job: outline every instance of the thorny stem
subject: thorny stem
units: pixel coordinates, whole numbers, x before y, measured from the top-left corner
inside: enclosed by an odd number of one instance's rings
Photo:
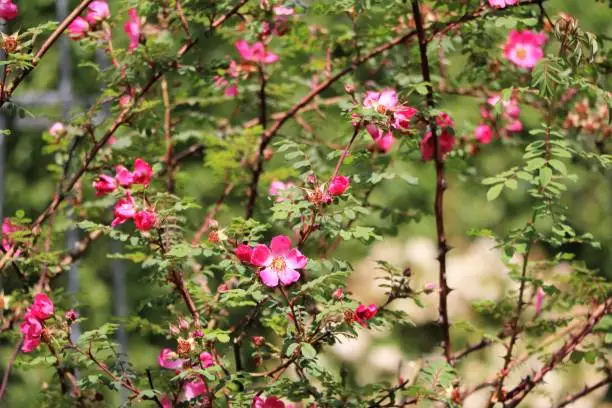
[[[152,390],[155,390],[155,388],[152,377],[151,372],[152,371],[148,368],[147,367],[146,371],[149,384]],[[161,402],[157,396],[158,395],[154,395],[154,398],[153,398],[156,404],[159,408],[164,408],[164,407]]]
[[[339,173],[339,171],[346,157],[347,157],[354,142],[361,129],[362,124],[361,122],[354,127],[354,131],[352,136],[349,142],[343,151],[337,163],[333,173],[330,179],[330,181],[334,179]]]
[[[591,386],[587,386],[582,390],[574,394],[567,396],[564,401],[557,405],[557,408],[562,408],[569,405],[573,403],[579,399],[604,386],[612,383],[612,373],[608,368],[607,376]]]
[[[447,182],[445,176],[445,170],[435,120],[430,113],[428,119],[434,145],[435,157],[436,186],[434,210],[436,225],[438,248],[439,274],[439,316],[443,338],[442,344],[446,361],[451,365],[455,364],[452,358],[452,350],[448,312],[447,300],[450,290],[447,284],[446,255],[450,248],[447,243],[445,232],[443,205],[444,193],[447,188]],[[423,25],[423,21],[420,10],[418,0],[412,0],[412,8],[418,36],[422,76],[427,85],[427,104],[429,109],[433,109],[435,105],[433,93],[433,88],[431,84],[430,68],[427,53],[427,42]]]
[[[164,138],[166,145],[166,151],[164,159],[167,170],[167,188],[169,193],[174,193],[175,189],[173,159],[173,144],[171,130],[171,106],[166,76],[162,76],[161,83],[162,98],[164,109],[164,123],[163,127],[164,131]]]
[[[504,364],[499,374],[499,380],[495,389],[489,396],[488,406],[492,407],[497,399],[499,399],[503,388],[505,378],[508,374],[509,368],[512,361],[513,353],[514,348],[518,339],[518,336],[521,331],[519,324],[520,318],[525,304],[524,299],[524,293],[526,285],[526,280],[528,268],[530,251],[531,251],[532,242],[530,242],[524,255],[521,271],[521,279],[517,303],[516,312],[510,324],[510,328],[512,332],[505,356],[504,357]],[[534,217],[532,217],[532,224]]]
[[[537,372],[532,376],[528,376],[522,380],[517,386],[507,393],[504,402],[504,408],[511,408],[517,407],[530,391],[542,381],[547,373],[553,369],[564,360],[567,356],[573,352],[576,348],[593,329],[603,317],[612,312],[612,298],[608,298],[605,302],[601,304],[594,310],[581,330],[575,335],[570,338],[569,342],[564,343],[552,356],[548,362]]]

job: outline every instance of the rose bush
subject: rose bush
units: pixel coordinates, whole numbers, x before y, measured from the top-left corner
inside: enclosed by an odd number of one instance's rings
[[[28,6],[1,0],[0,18],[21,23],[22,30],[2,35],[6,59],[0,99],[4,111],[26,113],[17,98],[19,85],[44,68],[44,57],[61,40],[69,39],[83,71],[101,87],[94,102],[61,120],[52,112],[41,150],[49,167],[41,178],[54,184],[41,208],[20,209],[3,220],[0,266],[4,278],[2,335],[9,346],[0,395],[15,404],[34,403],[16,392],[18,375],[37,369],[42,405],[84,406],[145,405],[163,407],[254,407],[531,406],[551,376],[577,364],[597,376],[549,398],[551,405],[562,406],[599,394],[612,379],[609,357],[612,300],[609,272],[598,270],[599,231],[591,232],[573,211],[584,204],[568,197],[577,187],[606,189],[610,157],[609,41],[585,29],[568,13],[551,14],[544,0],[432,1],[310,1],[247,0],[83,1],[60,23],[31,26],[18,19]],[[379,257],[366,274],[385,297],[374,301],[352,292],[360,283],[353,264],[366,248],[426,229],[435,241],[436,281],[423,282],[424,271],[408,263]],[[100,285],[85,285],[79,302],[64,287],[63,277],[79,263],[103,271],[120,261],[134,268],[130,316],[98,319],[94,306],[99,296],[108,297]],[[506,284],[497,296],[484,289],[476,299],[448,283],[456,278],[452,255],[467,238],[485,238],[504,269]],[[334,359],[333,349],[375,336],[399,340],[404,347],[395,370],[365,383],[359,374],[372,367]],[[146,359],[140,349],[123,356],[114,333],[125,330],[148,346]],[[469,372],[488,349],[497,353],[483,377]],[[412,308],[428,309],[436,316],[415,329],[417,315]],[[63,236],[72,229],[81,238],[66,251]],[[457,298],[470,299],[465,315],[455,309]],[[458,230],[456,218],[469,218],[469,227]],[[449,102],[463,97],[460,107]],[[609,13],[605,5],[591,5]]]

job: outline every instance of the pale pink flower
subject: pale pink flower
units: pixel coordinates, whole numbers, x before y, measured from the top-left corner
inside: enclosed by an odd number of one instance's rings
[[[384,111],[393,109],[397,104],[398,100],[396,91],[392,89],[386,89],[381,92],[368,91],[365,96],[363,102],[364,107],[369,108],[373,108],[379,110],[384,110]]]
[[[281,6],[277,6],[273,8],[273,10],[274,14],[278,16],[286,16],[293,15],[295,10],[289,7]]]
[[[135,213],[134,218],[134,223],[136,227],[139,231],[148,231],[155,227],[157,220],[157,214],[153,211],[147,210],[143,210]]]
[[[207,368],[212,366],[215,365],[215,361],[213,356],[211,353],[207,352],[202,352],[199,356],[200,364],[201,362],[202,367]]]
[[[512,99],[506,101],[502,101],[503,106],[504,110],[504,114],[513,118],[518,118],[520,115],[520,107],[517,100],[514,98],[510,98]],[[500,102],[501,98],[499,95],[493,95],[487,99],[487,103],[492,106],[496,105]]]
[[[268,191],[268,195],[272,197],[276,197],[276,201],[279,202],[284,201],[285,199],[284,195],[286,195],[287,191],[295,187],[295,184],[291,182],[273,181],[270,185]]]
[[[547,40],[546,34],[542,33],[538,33],[530,30],[520,31],[512,30],[509,35],[506,43],[504,47],[504,56],[510,61],[519,67],[528,69],[532,69],[544,56],[543,46]]]
[[[345,176],[335,176],[330,182],[328,188],[328,192],[333,196],[339,196],[343,194],[350,186],[350,179]]]
[[[342,300],[344,297],[344,291],[342,287],[338,288],[332,293],[332,297],[336,300]]]
[[[134,218],[136,213],[134,201],[132,197],[128,192],[125,197],[117,201],[114,208],[114,218],[111,224],[113,227],[124,223],[128,220]]]
[[[12,0],[0,0],[0,18],[7,20],[12,20],[17,17],[19,13],[19,9],[17,5],[12,2]]]
[[[203,380],[198,378],[194,380],[188,381],[184,384],[182,394],[180,400],[183,401],[188,401],[208,393],[208,390],[206,384]],[[203,405],[206,406],[206,404]]]
[[[129,47],[129,51],[132,52],[138,47],[140,42],[141,28],[141,22],[139,17],[135,8],[130,8],[128,11],[129,16],[127,21],[124,25],[124,31],[127,34],[130,41]]]
[[[480,124],[475,130],[475,137],[478,142],[482,144],[487,144],[491,143],[493,136],[493,131],[491,127],[489,125],[485,124]]]
[[[35,295],[33,304],[32,305],[28,312],[30,314],[37,319],[43,321],[49,319],[54,313],[54,305],[50,298],[44,293],[40,293]]]
[[[545,292],[540,286],[537,290],[535,297],[534,304],[536,314],[540,314],[545,296]]]
[[[59,138],[65,135],[66,133],[66,129],[62,122],[56,122],[52,124],[48,130],[49,134],[55,138]]]
[[[86,36],[89,29],[89,23],[84,18],[80,17],[76,17],[72,22],[67,28],[68,36],[74,40],[78,40],[82,39]]]
[[[361,304],[354,311],[355,320],[359,323],[364,327],[367,327],[367,322],[371,319],[377,314],[378,310],[377,306],[375,304],[371,304],[368,306]]]
[[[119,99],[119,105],[123,108],[125,108],[129,106],[132,102],[132,97],[130,94],[126,93],[124,93]]]
[[[507,132],[511,133],[515,133],[520,132],[523,130],[523,126],[522,122],[518,119],[514,119],[514,120],[507,124],[505,128]]]
[[[518,0],[488,0],[488,2],[491,7],[498,8],[504,8],[510,5],[514,5],[518,3]]]
[[[102,21],[106,19],[110,18],[110,11],[107,1],[97,0],[89,4],[87,14],[85,18],[92,25]]]
[[[178,354],[172,350],[168,348],[163,348],[158,357],[158,364],[163,368],[167,369],[176,370],[181,369],[188,360],[179,358]]]
[[[434,142],[431,132],[427,132],[424,136],[420,144],[421,155],[424,161],[431,160],[435,157]],[[442,156],[450,152],[453,148],[455,144],[455,138],[454,134],[444,129],[439,135],[440,152]]]
[[[259,274],[262,281],[267,287],[276,287],[280,284],[287,286],[299,280],[301,274],[296,270],[305,268],[307,264],[308,260],[297,248],[291,248],[291,241],[288,236],[280,235],[273,238],[269,247],[262,244],[257,245],[253,250],[251,258],[252,265],[263,267]]]
[[[252,46],[245,40],[240,40],[235,43],[236,48],[240,54],[243,60],[250,62],[260,63],[265,64],[270,64],[275,62],[279,59],[277,55],[273,53],[266,51],[263,43],[259,42],[254,43]]]
[[[132,173],[125,167],[121,165],[116,165],[115,170],[116,175],[115,177],[121,186],[126,187],[126,188],[131,186],[134,182],[134,177]]]
[[[93,183],[93,187],[95,188],[96,192],[96,196],[102,196],[106,195],[115,191],[118,185],[117,180],[110,176],[101,173]]]

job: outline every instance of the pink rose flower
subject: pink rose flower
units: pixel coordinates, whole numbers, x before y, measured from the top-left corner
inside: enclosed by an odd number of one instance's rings
[[[17,17],[19,13],[19,9],[17,5],[12,2],[12,0],[0,0],[0,18],[7,20],[12,20]]]
[[[227,97],[236,97],[238,94],[238,88],[236,84],[232,84],[225,89],[224,94]]]
[[[385,111],[390,110],[396,106],[398,101],[397,94],[394,89],[386,89],[381,92],[368,91],[365,96],[363,102],[364,107],[368,108],[372,108]]]
[[[485,124],[480,124],[475,130],[475,137],[478,142],[482,144],[487,144],[491,143],[493,136],[493,131],[491,127],[489,125]]]
[[[405,106],[401,106],[393,112],[393,117],[392,126],[396,129],[402,131],[406,131],[410,129],[411,121],[414,116],[418,113],[418,110],[412,107]]]
[[[390,130],[384,133],[382,130],[375,125],[371,124],[366,126],[366,129],[373,139],[376,145],[381,152],[386,153],[390,151],[392,147],[395,142],[395,138]]]
[[[251,259],[252,249],[250,246],[244,244],[240,244],[235,250],[235,254],[239,259],[241,262],[245,263],[249,263]]]
[[[184,364],[189,360],[185,359],[180,359],[177,354],[172,350],[168,348],[163,348],[158,357],[158,363],[161,367],[166,369],[177,370],[182,368]]]
[[[295,184],[291,182],[273,181],[270,185],[268,191],[268,196],[276,197],[276,201],[279,202],[286,200],[284,196],[285,191],[291,189],[295,187]]]
[[[48,130],[50,135],[57,139],[65,135],[66,134],[66,130],[64,125],[60,122],[54,122]]]
[[[277,397],[273,396],[268,397],[264,398],[257,396],[252,399],[251,408],[286,408],[285,403]]]
[[[433,159],[435,155],[433,139],[431,132],[427,132],[424,136],[420,144],[421,155],[423,159],[427,161]],[[440,150],[442,156],[450,152],[453,148],[455,144],[455,138],[454,134],[444,129],[439,136]]]
[[[307,264],[308,260],[297,248],[291,248],[291,241],[288,236],[280,235],[273,238],[269,247],[262,244],[257,245],[253,250],[251,258],[251,264],[264,268],[258,273],[262,281],[267,287],[276,287],[280,284],[287,286],[299,280],[301,274],[296,270],[305,268]]]
[[[133,52],[139,45],[140,41],[141,29],[141,22],[139,17],[135,8],[130,8],[128,11],[129,16],[127,21],[124,25],[124,32],[127,34],[130,41],[129,48],[129,52]]]
[[[514,5],[517,4],[518,0],[488,0],[489,5],[494,8],[504,8],[510,5]]]
[[[66,311],[64,315],[67,320],[70,321],[75,321],[79,316],[78,312],[77,312],[73,309],[69,309],[71,310]]]
[[[136,213],[134,201],[132,197],[128,192],[125,197],[117,201],[114,208],[114,218],[111,224],[113,227],[124,223],[128,220],[134,218]]]
[[[208,390],[205,382],[201,379],[197,379],[186,382],[183,387],[183,391],[180,400],[183,401],[188,401],[208,393]],[[208,406],[205,403],[204,406]]]
[[[132,173],[134,181],[132,182],[135,184],[141,184],[146,186],[149,185],[152,178],[152,168],[147,162],[140,158],[137,158],[134,163],[134,170]]]
[[[367,322],[371,319],[377,314],[378,310],[376,304],[371,304],[368,306],[361,304],[355,309],[354,315],[355,313],[355,320],[364,327],[367,327]]]
[[[137,229],[141,231],[148,231],[155,227],[157,220],[157,216],[155,212],[148,210],[142,210],[135,213],[134,218],[134,222]]]
[[[28,353],[36,349],[39,345],[41,341],[41,337],[43,329],[42,323],[28,312],[24,317],[24,321],[20,325],[20,331],[24,337],[23,343],[21,347],[21,351]]]
[[[71,39],[76,40],[80,40],[84,38],[89,30],[89,24],[84,18],[80,17],[76,17],[68,27],[67,26],[68,35]]]
[[[212,366],[215,365],[215,361],[213,356],[211,353],[207,352],[202,352],[199,356],[200,364],[201,362],[202,367],[207,368]]]
[[[542,33],[538,33],[530,30],[520,31],[512,30],[509,35],[506,43],[504,47],[504,56],[511,62],[521,68],[532,69],[544,56],[543,46],[547,40],[546,34]]]
[[[515,133],[520,132],[523,130],[523,126],[521,121],[518,119],[514,119],[516,120],[513,120],[505,126],[506,131],[510,133]]]
[[[345,176],[335,176],[330,182],[328,189],[329,194],[333,196],[339,196],[343,194],[350,186],[350,179]]]
[[[446,113],[441,113],[435,118],[436,124],[437,126],[441,128],[448,127],[454,127],[454,121],[451,116]]]
[[[28,313],[37,319],[41,321],[47,320],[49,318],[54,315],[54,305],[50,298],[46,294],[40,293],[35,295],[33,303]]]
[[[263,43],[259,42],[254,43],[252,46],[245,40],[240,40],[235,43],[235,46],[244,61],[251,62],[266,64],[270,64],[275,62],[279,59],[277,55],[273,53],[266,51]]]
[[[160,402],[162,406],[162,408],[173,408],[172,400],[168,395],[164,394],[160,399]]]
[[[115,167],[116,179],[122,187],[126,187],[127,188],[131,186],[134,182],[134,177],[132,173],[125,167],[121,165],[119,165]]]
[[[106,19],[110,18],[110,12],[109,7],[107,2],[105,1],[96,0],[89,4],[87,14],[85,18],[89,23],[93,25]]]
[[[102,174],[93,182],[93,186],[96,191],[96,196],[103,196],[107,194],[112,193],[117,188],[118,184],[116,179],[110,176]]]

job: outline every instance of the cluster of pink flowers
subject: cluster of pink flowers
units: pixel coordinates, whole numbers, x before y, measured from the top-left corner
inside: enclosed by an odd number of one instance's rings
[[[263,21],[259,36],[262,40],[271,35],[282,36],[287,33],[289,28],[288,26],[289,16],[293,15],[295,12],[293,8],[282,6],[274,6],[272,10],[273,17],[271,21]]]
[[[453,128],[454,126],[454,121],[447,113],[440,113],[435,119],[438,132],[438,141],[441,155],[443,156],[450,152],[455,147],[456,140]],[[431,131],[425,132],[425,134],[420,144],[421,155],[424,160],[433,160],[435,157],[435,151],[434,140]]]
[[[410,130],[412,118],[419,112],[415,108],[403,105],[398,105],[398,100],[396,91],[392,89],[386,89],[380,92],[368,91],[365,96],[363,102],[364,107],[376,110],[378,113],[389,116],[388,121],[383,127],[373,123],[366,124],[366,129],[373,139],[379,150],[385,153],[390,151],[395,141],[392,129],[396,131],[403,132]]]
[[[494,8],[504,8],[508,6],[517,4],[519,0],[488,0],[489,5]]]
[[[9,217],[4,217],[2,225],[2,247],[4,252],[8,252],[16,243],[11,239],[11,234],[18,231],[24,229],[12,223]],[[12,256],[18,256],[21,252],[20,250],[16,250]]]
[[[183,338],[178,338],[177,352],[169,348],[162,349],[158,357],[158,363],[163,369],[174,370],[178,375],[182,370],[191,369],[205,369],[216,364],[214,356],[205,350],[198,355],[197,360],[189,357],[196,346],[196,338],[203,338],[203,333],[199,330],[195,330],[187,339]],[[183,384],[181,393],[174,402],[183,403],[203,395],[206,400],[209,391],[206,383],[201,376],[194,375],[187,378]],[[180,319],[179,323],[179,327],[171,327],[171,332],[176,335],[182,330],[189,330],[189,324],[184,319]],[[173,406],[173,402],[167,395],[162,398],[163,407],[170,408]]]
[[[54,312],[54,305],[50,298],[45,294],[40,293],[35,295],[33,304],[27,311],[24,317],[24,321],[20,324],[20,332],[25,336],[21,347],[21,351],[28,353],[36,349],[40,344],[44,329],[43,322],[53,316]]]
[[[313,185],[314,188],[306,190],[306,199],[315,204],[330,204],[334,197],[343,195],[350,187],[350,178],[342,175],[333,177],[327,185],[318,183],[316,176],[312,175],[308,179],[309,184]],[[292,182],[273,181],[270,185],[268,192],[269,196],[276,197],[275,201],[280,202],[292,197],[286,193],[291,191],[297,186]]]
[[[272,239],[269,247],[264,244],[258,244],[253,248],[244,244],[239,245],[235,250],[235,254],[242,262],[247,263],[260,268],[258,274],[263,284],[269,287],[276,287],[280,284],[287,286],[292,284],[298,281],[301,275],[298,270],[306,267],[308,260],[297,248],[291,248],[292,244],[290,238],[280,234]]]
[[[285,404],[282,400],[275,396],[262,397],[256,395],[253,399],[251,404],[251,408],[291,408],[295,405],[291,404]]]
[[[137,158],[134,163],[134,171],[129,171],[126,167],[119,165],[115,167],[116,176],[114,177],[104,174],[99,175],[93,183],[97,196],[103,196],[113,192],[120,186],[126,189],[129,189],[132,185],[137,184],[148,186],[152,178],[152,168],[144,159]],[[145,204],[145,208],[138,211],[135,201],[129,190],[127,190],[125,196],[117,201],[114,208],[114,218],[111,225],[116,226],[122,224],[133,218],[136,228],[142,231],[147,231],[153,228],[157,221],[157,214]]]
[[[74,19],[67,29],[69,37],[74,40],[80,40],[86,37],[89,31],[103,21],[110,18],[110,10],[106,1],[100,0],[96,0],[89,4],[85,18],[79,16]]]
[[[512,30],[509,34],[504,49],[504,56],[512,63],[521,68],[532,69],[544,56],[543,47],[547,40],[546,34],[534,32],[529,30],[521,31]]]
[[[503,125],[503,132],[508,136],[513,133],[519,132],[523,130],[523,125],[519,118],[520,114],[520,107],[515,97],[507,101],[502,101],[500,96],[495,95],[488,98],[486,104],[481,110],[482,123],[476,127],[474,135],[476,140],[481,144],[489,144],[493,139],[497,125],[501,122]],[[502,103],[503,110],[500,116],[494,114],[493,109],[498,103]]]
[[[17,5],[12,2],[12,0],[0,0],[0,18],[7,20],[12,20],[17,17],[19,13],[19,9]]]

